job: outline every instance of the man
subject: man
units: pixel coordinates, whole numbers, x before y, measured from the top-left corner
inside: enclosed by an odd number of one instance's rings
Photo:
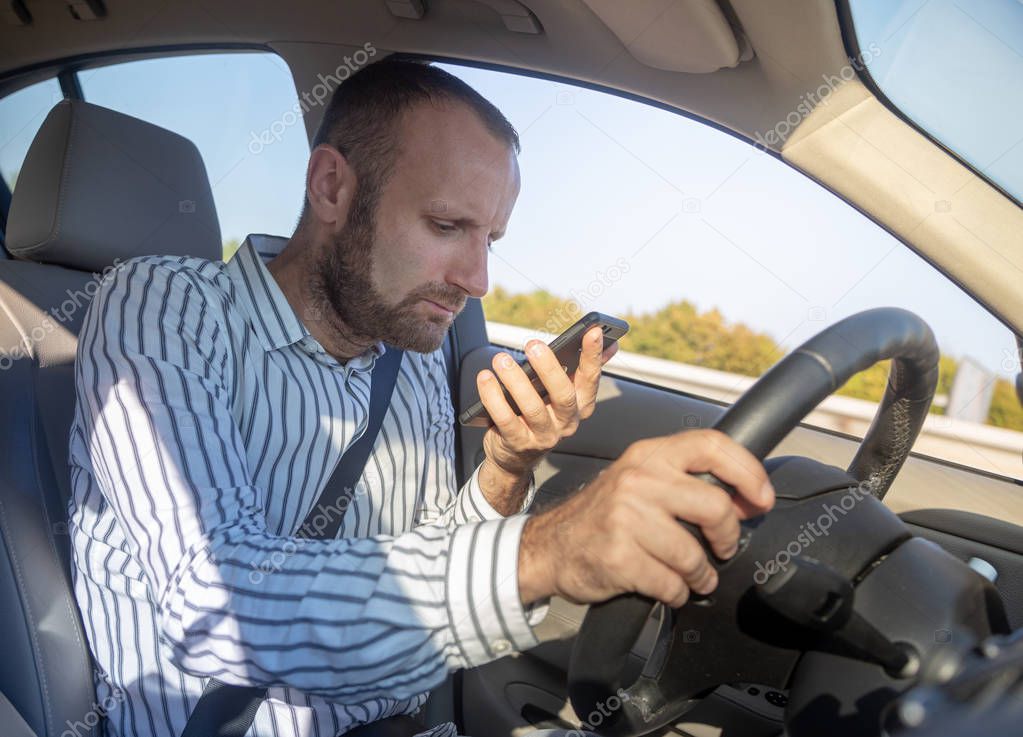
[[[459,491],[453,479],[453,417],[440,345],[466,299],[487,293],[487,249],[506,230],[519,189],[517,134],[496,108],[459,80],[426,64],[383,60],[341,84],[325,114],[308,166],[305,207],[296,230],[281,253],[264,265],[259,237],[250,237],[229,263],[155,256],[133,259],[117,269],[93,300],[84,322],[76,367],[77,405],[71,440],[71,524],[76,592],[100,674],[99,695],[118,704],[107,715],[111,735],[179,735],[210,677],[229,684],[270,687],[248,735],[335,735],[394,714],[413,713],[448,673],[536,645],[532,629],[552,594],[590,603],[633,590],[681,607],[690,591],[711,592],[717,579],[701,547],[675,520],[697,523],[720,558],[735,553],[739,518],[769,509],[774,495],[760,462],[720,433],[697,431],[636,443],[592,483],[556,509],[532,517],[523,513],[533,494],[532,470],[550,449],[593,413],[602,356],[599,330],[589,332],[574,381],[539,340],[527,345],[527,354],[550,393],[546,404],[505,352],[476,381],[494,425],[484,436],[485,459]],[[305,540],[294,537],[338,459],[366,427],[371,368],[388,345],[405,350],[391,405],[361,482],[344,514],[338,539]],[[736,498],[687,474],[710,471],[739,489]],[[507,387],[523,414],[515,415],[500,390]],[[430,734],[453,735],[452,725],[438,725]]]

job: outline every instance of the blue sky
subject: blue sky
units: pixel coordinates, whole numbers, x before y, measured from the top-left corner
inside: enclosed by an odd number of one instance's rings
[[[727,319],[767,332],[789,349],[840,318],[869,307],[892,304],[914,310],[932,324],[944,353],[970,356],[992,370],[1009,375],[1014,347],[1009,331],[948,280],[858,212],[799,173],[738,139],[681,116],[628,100],[563,84],[463,67],[448,67],[501,108],[521,133],[523,188],[508,232],[491,258],[491,283],[519,292],[540,287],[565,296],[600,292],[583,306],[611,313],[652,310],[674,300],[688,299],[703,309],[718,307]],[[308,146],[303,125],[290,114],[297,100],[293,80],[282,60],[266,53],[183,57],[126,64],[82,73],[85,98],[172,129],[196,141],[206,162],[226,240],[254,232],[291,234],[301,203]],[[989,35],[965,21],[950,29],[946,19],[961,11],[945,0],[923,0],[900,3],[854,2],[865,46],[868,38],[885,40],[875,73],[883,84],[909,84],[917,92],[907,101],[921,116],[935,116],[943,136],[960,137],[982,163],[994,159],[1017,129],[1022,95],[997,102],[997,114],[1016,113],[1009,119],[987,118],[980,100],[965,108],[951,104],[947,89],[933,96],[917,89],[928,81],[905,67],[922,67],[918,20],[947,34]],[[59,95],[53,82],[0,101],[0,171],[8,179],[17,168],[38,125]],[[998,71],[975,60],[984,48],[997,48],[993,61],[1012,65],[1011,54],[989,38],[986,47],[974,38],[969,65],[960,81],[993,75],[1019,86],[1023,73]],[[1000,158],[990,170],[1008,184],[1023,171],[1022,148]],[[270,145],[254,146],[251,138],[268,129],[281,134]],[[988,5],[1020,5],[1010,0],[992,0],[977,14],[990,21]],[[1010,14],[998,27],[1011,29],[1018,15]],[[941,63],[956,69],[955,54]]]
[[[1023,200],[1023,71],[1023,4],[1018,0],[852,0],[853,17],[860,39],[873,39],[883,50],[870,64],[871,74],[895,105],[1018,199]]]

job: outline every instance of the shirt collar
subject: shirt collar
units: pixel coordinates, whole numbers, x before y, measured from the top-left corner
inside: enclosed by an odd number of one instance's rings
[[[249,235],[226,265],[226,270],[235,285],[238,299],[247,319],[265,350],[275,350],[300,341],[312,345],[315,352],[319,353],[328,360],[336,362],[311,335],[294,310],[265,264],[280,252],[286,240],[279,237],[263,235]],[[382,342],[377,342],[363,353],[345,362],[345,367],[357,369],[371,368],[376,359],[387,350]]]

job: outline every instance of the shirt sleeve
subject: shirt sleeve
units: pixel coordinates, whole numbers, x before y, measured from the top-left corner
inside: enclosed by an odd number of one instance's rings
[[[447,370],[442,351],[438,350],[424,360],[429,400],[430,422],[426,447],[428,455],[424,483],[425,494],[417,518],[419,524],[431,524],[451,527],[471,522],[500,519],[504,516],[492,507],[480,487],[479,478],[480,463],[460,489],[456,487],[454,447],[455,440],[455,417],[447,378]],[[532,473],[519,513],[528,509],[536,493],[535,479]]]
[[[144,574],[156,612],[162,649],[177,667],[196,676],[212,676],[232,685],[289,686],[333,700],[402,699],[420,694],[439,684],[451,669],[477,666],[513,650],[528,649],[537,643],[518,596],[517,553],[525,515],[483,520],[457,526],[425,525],[400,535],[338,540],[311,540],[271,534],[264,515],[264,491],[252,484],[241,434],[231,413],[235,365],[227,323],[216,314],[225,295],[193,270],[146,257],[125,262],[104,281],[88,309],[81,334],[76,365],[76,391],[89,458],[98,484]]]

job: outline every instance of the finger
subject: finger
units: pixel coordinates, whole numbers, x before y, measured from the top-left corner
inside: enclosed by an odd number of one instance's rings
[[[689,599],[690,589],[683,577],[658,559],[640,550],[636,556],[637,565],[629,572],[625,578],[628,589],[654,599],[674,608],[682,607]]]
[[[563,368],[557,357],[550,347],[538,340],[529,342],[526,347],[527,358],[546,389],[550,400],[550,405],[558,422],[562,426],[575,421],[577,413],[577,402],[575,386]]]
[[[505,386],[521,412],[521,416],[530,430],[536,433],[546,433],[553,429],[553,421],[545,403],[522,368],[507,353],[501,352],[494,357],[492,365],[501,383]]]
[[[589,329],[584,336],[579,363],[574,377],[577,399],[580,407],[589,407],[595,403],[602,363],[603,333],[600,326],[596,325]]]
[[[708,558],[704,549],[693,535],[677,523],[673,517],[654,515],[644,521],[643,535],[637,535],[638,544],[645,550],[683,578],[688,588],[699,594],[708,594],[716,588],[718,581],[718,575]]]
[[[714,430],[689,430],[670,436],[661,455],[679,469],[688,473],[710,472],[721,481],[734,487],[742,499],[732,499],[745,517],[763,513],[773,506],[775,494],[762,463],[744,447],[720,431]]]
[[[515,413],[506,399],[500,383],[494,373],[488,370],[482,370],[477,375],[477,386],[480,398],[494,425],[503,437],[509,440],[514,440],[524,435],[526,431],[519,416]]]
[[[647,503],[655,505],[666,512],[665,518],[677,527],[676,519],[680,519],[698,526],[714,554],[722,560],[732,557],[736,552],[741,531],[738,511],[730,495],[719,487],[686,475],[681,479],[674,478],[674,472],[669,472],[659,478],[664,482],[651,485]]]
[[[619,344],[617,340],[611,343],[606,349],[604,349],[601,355],[601,360],[602,364],[606,364],[619,350]]]

